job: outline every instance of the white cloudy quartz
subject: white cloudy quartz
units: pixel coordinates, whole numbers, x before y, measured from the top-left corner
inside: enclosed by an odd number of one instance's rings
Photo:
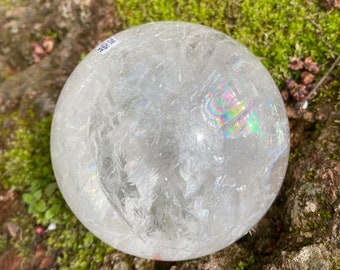
[[[108,244],[127,253],[142,257],[161,260],[185,260],[209,254],[228,246],[241,237],[262,218],[279,192],[286,170],[289,152],[289,129],[284,105],[278,90],[266,69],[245,47],[223,33],[201,25],[179,22],[158,22],[132,28],[116,34],[96,48],[77,66],[65,85],[59,98],[53,120],[51,135],[51,150],[54,172],[62,194],[75,214],[88,229]]]

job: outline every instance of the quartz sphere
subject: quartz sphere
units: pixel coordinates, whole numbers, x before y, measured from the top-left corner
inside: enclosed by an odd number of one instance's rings
[[[62,91],[55,110],[51,133],[51,152],[54,172],[61,192],[73,212],[86,227],[103,241],[124,252],[146,258],[169,261],[190,259],[213,253],[231,244],[248,232],[263,216],[273,202],[280,189],[286,170],[289,152],[289,129],[285,108],[279,92],[272,78],[260,62],[243,46],[225,34],[201,25],[182,22],[157,22],[135,27],[121,32],[106,40],[85,57],[70,76]]]

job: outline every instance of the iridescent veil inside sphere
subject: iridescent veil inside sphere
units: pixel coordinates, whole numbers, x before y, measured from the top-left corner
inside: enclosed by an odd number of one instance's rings
[[[70,76],[59,98],[53,119],[51,141],[51,148],[53,167],[62,194],[77,217],[91,232],[110,245],[125,252],[142,257],[163,260],[183,260],[210,254],[231,244],[250,230],[265,214],[278,193],[286,171],[289,151],[289,131],[285,108],[278,90],[266,69],[245,47],[223,33],[201,25],[179,22],[158,22],[132,28],[119,33],[108,39],[87,55]]]

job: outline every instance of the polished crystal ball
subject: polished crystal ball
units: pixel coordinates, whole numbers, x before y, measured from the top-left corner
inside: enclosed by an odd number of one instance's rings
[[[73,212],[86,227],[103,241],[124,252],[146,258],[169,261],[190,259],[213,253],[231,244],[244,235],[261,219],[273,202],[278,193],[285,175],[289,152],[289,129],[285,108],[278,90],[270,75],[257,58],[243,46],[225,34],[202,25],[180,22],[159,22],[146,24],[123,31],[107,39],[85,57],[70,76],[61,93],[54,114],[51,138],[51,152],[54,171],[60,190]]]

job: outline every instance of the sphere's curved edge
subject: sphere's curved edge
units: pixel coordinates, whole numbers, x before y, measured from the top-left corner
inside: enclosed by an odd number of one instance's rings
[[[57,104],[51,128],[51,148],[52,164],[59,187],[66,201],[79,220],[93,233],[104,242],[126,253],[149,259],[172,261],[193,259],[214,253],[239,239],[264,216],[273,203],[282,184],[288,163],[289,147],[289,130],[283,102],[272,78],[260,61],[234,39],[217,30],[213,30],[206,26],[178,21],[153,22],[126,30],[114,35],[113,46],[102,54],[97,47],[79,64],[65,84]],[[183,30],[173,29],[167,32],[165,25],[176,25]],[[168,177],[171,173],[174,184],[170,185]],[[154,35],[160,26],[162,31]],[[149,28],[151,36],[146,35]]]

